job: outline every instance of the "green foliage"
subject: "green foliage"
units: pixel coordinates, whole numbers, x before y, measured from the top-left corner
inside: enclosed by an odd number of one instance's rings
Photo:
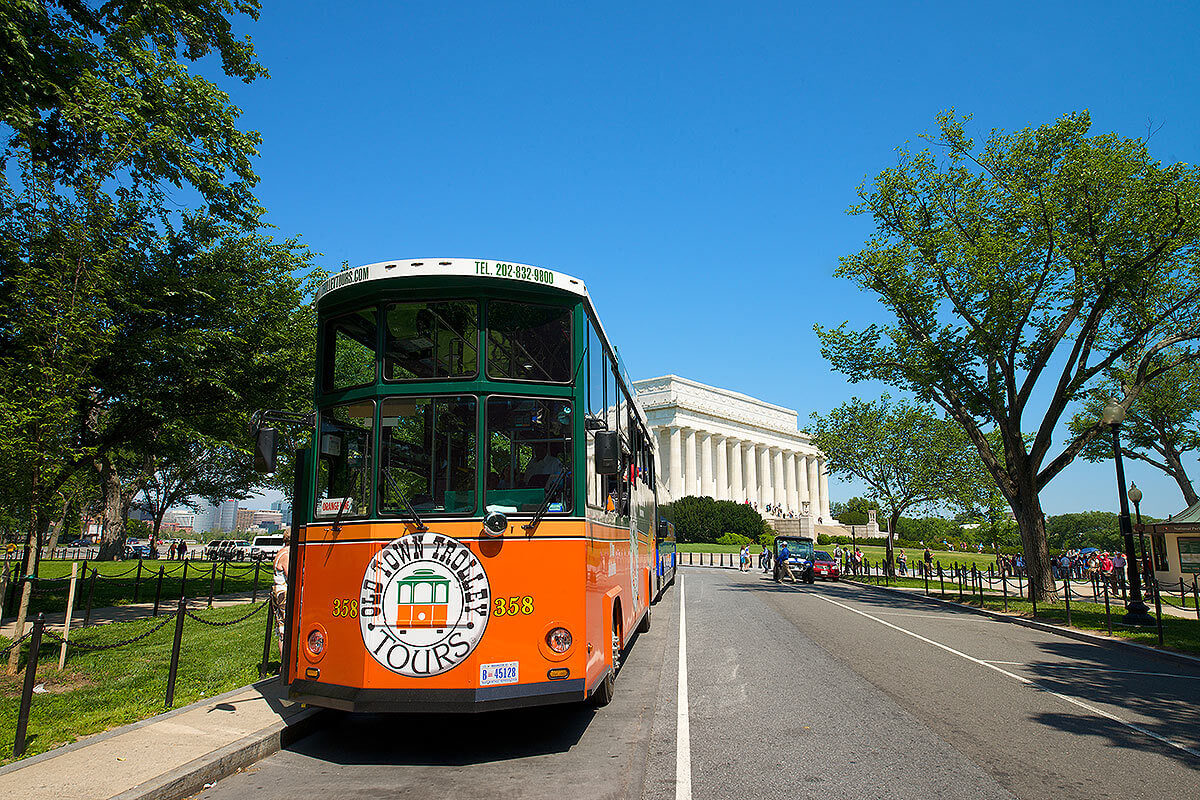
[[[724,533],[715,541],[719,544],[735,546],[739,548],[752,543],[751,537],[744,536],[736,533]]]
[[[148,539],[154,531],[151,525],[142,520],[130,518],[126,522],[126,535],[130,537],[141,539]]]
[[[1189,362],[1180,365],[1147,384],[1128,409],[1120,431],[1122,454],[1126,457],[1142,461],[1170,475],[1177,483],[1187,507],[1200,500],[1184,465],[1184,458],[1200,449],[1200,364]],[[1077,436],[1095,425],[1109,399],[1120,394],[1120,388],[1131,381],[1127,369],[1112,370],[1104,382],[1089,393],[1083,408],[1072,417],[1068,427]],[[1109,435],[1090,439],[1081,452],[1081,456],[1092,463],[1113,460],[1113,444]],[[1179,355],[1168,349],[1154,363],[1169,363]]]
[[[834,518],[839,522],[846,525],[866,525],[869,519],[868,510],[879,510],[879,504],[877,500],[855,496],[843,502],[836,502],[831,505],[831,512]]]
[[[687,496],[664,507],[664,512],[672,518],[676,527],[676,535],[679,542],[718,542],[723,533],[731,533],[745,538],[749,541],[760,541],[763,534],[775,535],[758,512],[748,505],[727,501],[720,501],[707,497]]]
[[[824,415],[813,414],[812,434],[814,443],[824,453],[829,474],[857,477],[869,486],[870,499],[886,510],[890,518],[889,531],[905,510],[940,505],[963,505],[964,499],[978,493],[977,483],[982,471],[977,467],[978,457],[974,447],[955,423],[937,416],[925,408],[902,402],[893,404],[886,395],[878,401],[864,402],[855,398]],[[857,498],[854,507],[847,506],[843,512],[848,518],[866,518],[867,505]]]
[[[1091,135],[1087,113],[1072,114],[1038,128],[1009,133],[993,131],[979,147],[966,133],[963,120],[948,112],[938,117],[938,129],[930,138],[938,152],[899,150],[899,162],[859,189],[861,201],[850,212],[871,217],[876,229],[861,251],[843,258],[837,273],[877,296],[890,319],[858,329],[816,327],[825,357],[852,381],[873,380],[899,387],[941,407],[965,432],[1019,523],[1027,561],[1041,587],[1049,584],[1049,565],[1038,493],[1100,432],[1096,422],[1076,432],[1052,454],[1054,438],[1067,407],[1119,364],[1128,364],[1129,381],[1118,397],[1127,408],[1152,380],[1200,354],[1200,171],[1187,164],[1163,165],[1149,155],[1145,142],[1109,134]],[[1164,361],[1159,355],[1170,346],[1176,355]]]

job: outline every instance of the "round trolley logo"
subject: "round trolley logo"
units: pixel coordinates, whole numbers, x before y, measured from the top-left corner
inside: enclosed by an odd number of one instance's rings
[[[476,556],[464,544],[436,533],[414,533],[392,541],[371,559],[364,574],[360,596],[359,615],[362,640],[374,659],[389,670],[410,677],[427,677],[447,672],[462,663],[479,644],[488,620],[490,587],[485,570]]]

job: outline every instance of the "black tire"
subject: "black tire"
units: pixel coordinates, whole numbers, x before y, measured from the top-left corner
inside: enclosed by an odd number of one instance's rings
[[[651,613],[650,606],[648,605],[645,613],[638,625],[637,631],[640,633],[648,633],[651,627]]]
[[[594,707],[601,708],[609,704],[613,699],[615,692],[615,676],[612,670],[609,670],[605,677],[600,683],[589,699],[589,703]]]
[[[619,614],[614,612],[612,632],[610,639],[610,662],[612,666],[608,671],[605,677],[591,696],[590,701],[593,706],[598,708],[608,705],[614,697],[616,675],[619,669],[620,661],[620,653],[621,631]]]

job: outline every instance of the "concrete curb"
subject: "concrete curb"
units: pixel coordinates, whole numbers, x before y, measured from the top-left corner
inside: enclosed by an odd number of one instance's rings
[[[1094,644],[1124,648],[1138,651],[1190,666],[1200,666],[1200,658],[1100,634],[1093,633],[993,611],[949,600],[924,595],[917,590],[908,590],[889,587],[878,586],[857,581],[845,581],[845,583],[905,597],[913,598],[929,603],[948,606],[969,611],[981,615],[1045,632]]]
[[[319,722],[324,710],[310,707],[288,720],[281,720],[240,740],[194,760],[174,770],[158,776],[116,796],[111,800],[182,800],[200,792],[207,786],[275,753],[294,742],[308,735]]]

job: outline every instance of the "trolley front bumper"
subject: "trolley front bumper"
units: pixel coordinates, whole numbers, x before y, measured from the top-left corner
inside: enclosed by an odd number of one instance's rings
[[[585,699],[584,679],[564,680],[469,689],[429,689],[425,688],[379,689],[351,687],[301,679],[293,680],[289,690],[289,699],[311,705],[353,712],[409,712],[470,713],[562,703],[580,702]]]

